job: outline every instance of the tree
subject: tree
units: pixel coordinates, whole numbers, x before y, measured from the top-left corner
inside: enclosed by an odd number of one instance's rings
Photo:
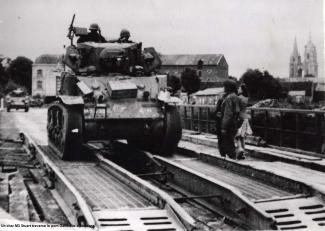
[[[179,89],[180,91],[181,86],[181,82],[180,78],[179,78],[176,76],[172,75],[168,75],[167,80],[167,86],[171,87],[172,91],[172,94],[175,94]]]
[[[7,67],[1,64],[4,62],[5,62],[5,60],[0,58],[0,83],[1,85],[5,85],[8,82],[9,78],[9,73],[7,68],[5,68]]]
[[[9,80],[6,85],[4,91],[5,94],[7,94],[12,91],[20,87],[20,86],[15,83],[14,81],[10,80]]]
[[[1,60],[0,58],[0,84],[4,84],[6,82],[5,79],[6,79],[5,76],[5,69],[2,65]]]
[[[191,94],[199,90],[200,88],[200,83],[201,81],[198,75],[197,74],[196,70],[190,69],[191,68],[187,68],[182,72],[181,77],[181,83],[185,91],[189,94]]]
[[[281,98],[285,96],[284,91],[285,91],[280,84],[278,80],[277,80],[267,71],[261,72],[261,71],[257,69],[253,70],[254,69],[248,69],[242,76],[240,80],[240,82],[245,84],[247,86],[249,97],[255,100],[260,100],[272,98],[273,99],[277,99]]]
[[[9,72],[12,80],[17,84],[26,87],[26,88],[30,94],[31,91],[32,77],[32,64],[33,62],[29,59],[25,57],[21,56],[19,56],[11,62],[8,69]]]

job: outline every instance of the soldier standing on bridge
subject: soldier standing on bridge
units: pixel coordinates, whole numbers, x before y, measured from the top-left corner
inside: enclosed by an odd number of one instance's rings
[[[236,159],[235,138],[237,131],[237,123],[240,110],[239,101],[237,94],[237,86],[234,80],[229,79],[224,82],[224,89],[225,93],[223,97],[218,101],[217,106],[217,111],[216,109],[217,115],[217,130],[219,150],[221,156],[226,157],[227,154],[231,159]]]

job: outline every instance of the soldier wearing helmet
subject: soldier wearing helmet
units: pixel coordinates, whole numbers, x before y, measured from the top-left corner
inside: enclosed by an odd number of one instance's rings
[[[117,41],[117,42],[122,43],[131,43],[133,42],[129,40],[130,36],[130,32],[126,29],[122,29],[120,33],[120,37]]]
[[[80,37],[77,41],[77,43],[88,42],[93,42],[102,43],[106,42],[105,38],[101,35],[100,30],[100,29],[97,23],[92,23],[89,28],[89,31],[87,35],[83,36]]]

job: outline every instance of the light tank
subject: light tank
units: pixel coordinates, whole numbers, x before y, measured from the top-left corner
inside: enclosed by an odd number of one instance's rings
[[[130,145],[162,155],[170,155],[174,152],[181,137],[181,127],[180,116],[175,103],[175,98],[170,97],[167,87],[167,76],[154,74],[156,69],[161,63],[160,58],[154,48],[142,48],[142,43],[138,43],[129,41],[123,42],[119,40],[99,43],[89,41],[73,44],[73,36],[84,36],[88,33],[86,28],[73,27],[74,16],[67,35],[71,40],[71,45],[67,47],[63,62],[70,70],[62,73],[60,93],[48,109],[48,122],[47,126],[49,143],[64,160],[76,160],[82,158],[82,150],[83,144],[92,141],[126,139]]]

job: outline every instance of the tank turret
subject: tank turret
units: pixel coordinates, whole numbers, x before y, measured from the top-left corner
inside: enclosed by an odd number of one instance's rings
[[[71,41],[71,45],[67,47],[64,62],[71,71],[63,72],[61,76],[61,85],[60,94],[55,102],[48,108],[48,123],[47,127],[50,144],[63,159],[80,159],[81,151],[83,144],[89,141],[111,139],[126,139],[130,145],[164,155],[169,155],[174,152],[181,137],[181,130],[180,117],[175,104],[176,100],[167,93],[167,76],[155,74],[156,68],[162,64],[156,50],[152,47],[142,49],[142,43],[133,42],[129,40],[130,32],[126,38],[123,32],[118,40],[107,41],[101,36],[98,24],[96,28],[89,26],[90,32],[85,28],[73,27],[74,17],[67,34]],[[75,45],[74,36],[79,37]]]
[[[70,46],[67,49],[66,54],[63,62],[77,74],[86,75],[105,75],[113,73],[118,73],[133,76],[149,76],[157,67],[161,65],[161,61],[157,53],[154,48],[146,48],[142,51],[142,43],[126,43],[110,42],[106,43],[84,42],[76,45]]]

